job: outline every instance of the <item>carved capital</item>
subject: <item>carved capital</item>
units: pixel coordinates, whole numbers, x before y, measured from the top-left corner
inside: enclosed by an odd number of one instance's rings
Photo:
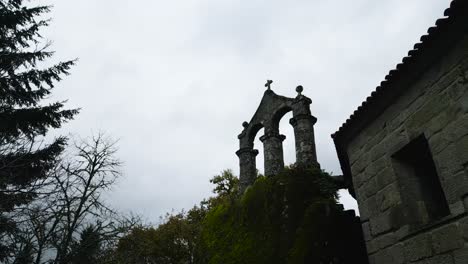
[[[281,142],[285,140],[286,138],[286,136],[281,134],[273,133],[269,133],[264,135],[259,138],[261,142],[265,142],[267,140],[271,138],[274,138],[280,140]]]
[[[260,153],[259,152],[257,149],[247,148],[242,148],[237,151],[236,150],[236,155],[240,157],[242,154],[247,153],[248,153],[255,157],[256,156]]]
[[[301,114],[302,115],[298,115],[290,119],[290,123],[293,127],[296,126],[298,121],[301,120],[311,120],[313,125],[317,122],[317,118],[311,115]]]

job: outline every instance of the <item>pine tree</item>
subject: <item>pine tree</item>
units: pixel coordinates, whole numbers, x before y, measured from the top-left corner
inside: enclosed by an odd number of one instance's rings
[[[71,255],[71,264],[79,264],[98,263],[98,258],[101,253],[101,235],[97,229],[91,225],[82,230],[80,236],[80,240],[74,248],[70,255]]]
[[[43,39],[39,32],[41,28],[48,25],[48,21],[40,18],[50,11],[50,6],[34,6],[26,5],[24,0],[0,0],[0,238],[15,230],[15,224],[8,215],[17,207],[31,202],[34,198],[35,194],[31,187],[35,182],[48,176],[49,170],[53,167],[58,156],[63,150],[66,143],[66,138],[60,137],[47,145],[39,144],[50,128],[59,128],[63,123],[72,118],[78,113],[77,109],[69,110],[63,109],[65,102],[56,102],[47,104],[42,101],[50,94],[55,83],[61,80],[62,76],[67,75],[75,61],[61,62],[50,67],[39,67],[54,54],[49,49],[49,43],[43,43]],[[0,262],[9,254],[9,245],[0,239]]]

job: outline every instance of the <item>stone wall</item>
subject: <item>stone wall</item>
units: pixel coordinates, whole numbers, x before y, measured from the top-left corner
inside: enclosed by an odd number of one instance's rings
[[[398,264],[405,263],[468,264],[468,39],[464,39],[440,61],[432,66],[421,76],[415,76],[415,83],[373,122],[361,131],[358,136],[352,139],[347,148],[356,196],[360,210],[362,226],[367,246],[370,262],[379,264],[392,263]],[[441,185],[446,198],[450,213],[445,217],[418,225],[411,224],[412,213],[419,213],[410,211],[406,202],[411,196],[405,185],[403,176],[397,173],[392,155],[420,135],[424,135],[427,140]]]
[[[310,108],[312,100],[302,94],[303,86],[296,87],[297,96],[292,98],[276,95],[270,88],[271,80],[266,85],[269,89],[265,91],[259,106],[249,122],[243,122],[243,131],[238,135],[240,149],[235,153],[239,156],[240,174],[240,192],[242,193],[246,188],[254,183],[257,176],[256,163],[257,150],[253,149],[254,145],[254,140],[259,130],[264,127],[264,135],[259,138],[263,142],[264,154],[264,160],[265,176],[271,176],[276,175],[284,169],[284,160],[282,143],[286,136],[279,134],[279,123],[282,117],[288,112],[292,111],[293,117],[290,122],[294,129],[296,152],[296,165],[305,168],[320,165],[317,161],[314,133],[314,125],[317,120],[311,113]]]

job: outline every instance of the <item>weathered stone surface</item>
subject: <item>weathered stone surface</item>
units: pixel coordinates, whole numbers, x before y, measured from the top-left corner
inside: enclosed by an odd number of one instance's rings
[[[446,254],[444,255],[440,255],[436,256],[426,259],[419,261],[413,263],[417,264],[454,264],[454,260],[452,255],[450,254]]]
[[[314,129],[313,127],[317,119],[309,114],[310,115],[297,115],[290,120],[290,123],[293,125],[295,138],[296,156],[296,164],[306,167],[317,163],[316,151],[314,135]],[[301,101],[294,104],[302,104],[302,101]],[[308,107],[308,105],[306,106],[304,105],[303,107]]]
[[[415,261],[432,256],[432,244],[430,235],[424,234],[422,234],[415,237],[408,239],[405,243],[404,250],[406,259],[412,262]]]
[[[386,248],[379,251],[375,254],[375,263],[384,264],[403,264],[404,262],[403,247],[398,244],[390,248]]]
[[[452,225],[445,226],[441,228],[434,231],[432,235],[432,241],[434,252],[437,254],[439,254],[458,249],[462,248],[464,244],[461,233],[457,225],[451,224]]]
[[[391,119],[387,122],[387,126],[389,131],[395,131],[402,128],[403,125],[405,120],[408,118],[408,113],[407,109],[405,109],[401,111],[392,119]]]
[[[465,247],[465,248],[457,250],[453,252],[454,262],[454,264],[464,264],[468,263],[468,247]]]
[[[363,200],[359,201],[358,202],[360,210],[360,214],[361,218],[362,221],[366,221],[369,220],[370,217],[374,215],[379,211],[375,210],[378,208],[376,198],[375,196],[371,196],[373,197],[369,197],[367,200],[361,201]]]
[[[382,141],[387,135],[387,131],[385,130],[380,130],[377,134],[371,137],[369,141],[368,139],[363,146],[362,151],[364,152],[368,152],[378,144],[380,144]]]
[[[377,240],[371,240],[367,242],[366,245],[367,250],[368,254],[371,254],[378,251],[379,249],[378,245],[376,241]]]
[[[465,218],[460,221],[460,227],[459,227],[464,240],[468,242],[468,218]]]
[[[387,157],[381,157],[381,158],[376,160],[373,162],[369,163],[369,165],[365,168],[365,172],[369,179],[375,176],[381,172],[386,168],[389,167],[389,162]]]
[[[403,245],[401,244],[397,244],[393,246],[388,251],[391,257],[392,261],[392,262],[389,263],[396,264],[401,264],[405,262],[404,251]]]
[[[462,198],[462,200],[464,207],[464,211],[467,212],[468,212],[468,194],[464,194]]]
[[[364,188],[364,184],[366,184],[370,178],[366,171],[364,171],[355,176],[356,186],[356,188]],[[363,191],[363,195],[365,192],[366,191]]]
[[[266,135],[260,137],[260,141],[264,144],[264,150],[265,176],[271,176],[276,175],[283,170],[284,166],[283,151],[282,143],[286,136],[275,133]]]
[[[361,219],[371,263],[468,264],[468,259],[465,247],[468,242],[468,220],[462,218],[468,211],[468,33],[443,56],[427,65],[424,71],[413,80],[404,83],[405,76],[397,79],[405,86],[401,93],[387,100],[392,100],[384,110],[372,104],[362,106],[378,109],[378,115],[367,114],[372,111],[358,113],[348,127],[341,131],[342,135],[339,139],[345,141],[343,146],[336,140],[337,147],[342,147],[351,159],[351,165],[347,167],[347,162],[342,162],[351,172],[361,214]],[[405,257],[398,257],[398,252],[389,252],[397,245],[402,245],[401,249]],[[421,138],[426,142],[422,145],[410,145]],[[402,148],[406,154],[398,156]]]
[[[387,167],[376,175],[377,187],[378,189],[382,189],[389,185],[390,184],[395,182],[396,178],[395,179],[395,174],[392,168],[391,167]]]
[[[361,157],[361,158],[356,161],[351,167],[352,173],[354,174],[358,174],[364,171],[370,162],[370,157],[369,153],[364,153]]]
[[[390,233],[381,235],[375,239],[379,248],[381,249],[386,248],[396,243],[397,242],[397,238],[394,232]]]
[[[395,183],[386,187],[382,190],[377,193],[376,197],[377,201],[380,206],[380,211],[383,212],[401,202],[401,200],[399,195],[398,188],[397,184]]]
[[[449,204],[450,213],[455,216],[455,215],[459,215],[465,213],[465,209],[464,202],[460,200],[457,201],[453,203]]]
[[[464,88],[463,88],[465,92],[463,96],[463,97],[458,100],[458,105],[463,113],[468,113],[468,100],[465,99],[468,97],[467,89],[467,85],[465,82]]]
[[[379,159],[384,156],[384,155],[387,151],[387,143],[389,139],[387,138],[386,137],[383,141],[378,144],[377,144],[371,149],[369,153],[371,158],[370,161],[373,162]]]
[[[432,118],[424,132],[425,133],[427,137],[431,137],[432,135],[437,133],[441,131],[451,122],[456,119],[459,112],[459,111],[456,106],[451,105],[447,105],[445,109],[443,111]]]
[[[460,67],[456,67],[450,71],[443,76],[439,81],[437,84],[441,89],[442,90],[446,89],[449,91],[453,89],[453,86],[459,84],[459,77],[460,77],[462,73],[462,69]],[[451,96],[452,99],[455,99],[452,95]],[[451,94],[454,92],[448,92]]]
[[[362,223],[362,225],[363,234],[365,241],[370,241],[372,238],[370,230],[370,226],[369,222],[366,222]]]
[[[410,139],[408,135],[406,129],[402,128],[389,134],[387,138],[381,143],[385,144],[384,148],[385,152],[384,154],[390,154],[390,155],[394,153],[406,145],[410,142]]]
[[[235,153],[239,156],[240,164],[240,186],[241,191],[254,182],[256,175],[256,162],[255,160],[257,152],[253,150],[253,143],[257,133],[263,127],[266,133],[260,138],[264,145],[265,176],[271,176],[277,174],[284,168],[283,150],[282,143],[285,137],[279,134],[278,128],[281,118],[289,111],[293,111],[293,117],[290,121],[294,128],[296,148],[296,165],[303,167],[319,166],[317,160],[313,126],[317,119],[311,115],[310,108],[311,100],[302,94],[302,88],[295,89],[298,93],[297,98],[289,98],[275,94],[270,88],[271,83],[270,80],[267,84],[268,89],[266,90],[258,108],[251,120],[243,123],[243,131],[238,135],[239,140],[240,150]]]
[[[402,226],[395,231],[395,234],[398,240],[400,240],[406,237],[410,234],[410,226],[407,224]]]
[[[240,191],[242,192],[250,185],[254,182],[257,175],[256,166],[256,156],[258,155],[258,151],[251,148],[244,148],[236,152],[239,158],[240,168]]]
[[[446,197],[447,201],[451,204],[459,203],[464,195],[464,194],[468,193],[468,174],[467,176],[465,172],[466,171],[462,170],[461,171],[453,175],[452,176],[451,174],[449,178],[444,179],[443,185],[446,192]]]
[[[375,216],[370,218],[371,233],[374,237],[380,234],[391,230],[392,228],[392,224],[391,219],[390,212],[386,211],[388,212],[381,213]]]
[[[359,203],[362,218],[370,220],[362,226],[370,229],[369,237],[375,237],[370,240],[366,239],[370,253],[375,253],[369,258],[376,263],[396,263],[389,255],[388,250],[400,239],[414,232],[407,225],[397,228],[405,223],[404,218],[412,215],[401,214],[402,221],[396,221],[390,209],[395,206],[399,207],[402,202],[400,195],[401,190],[392,167],[385,164],[386,155],[391,154],[405,142],[404,136],[391,138],[387,135],[381,140],[387,145],[383,154],[379,148],[379,143],[371,142],[374,146],[368,157],[363,158],[364,154],[360,154],[354,163],[353,172],[359,172],[362,186],[358,190],[358,197],[365,200]],[[468,118],[451,108],[441,107],[449,102],[447,94],[443,94],[438,100],[426,98],[417,101],[422,105],[417,108],[417,114],[410,114],[411,119],[405,121],[403,117],[396,123],[406,124],[406,128],[414,135],[427,131],[429,144],[446,197],[452,214],[457,215],[464,213],[465,209],[461,197],[465,197],[468,193],[468,180],[463,166],[468,167]],[[463,220],[458,227],[455,223],[448,226],[443,226],[431,233],[427,232],[416,236],[404,242],[404,255],[407,262],[402,261],[401,263],[423,263],[427,264],[436,263],[467,263],[464,251],[460,249],[463,245],[463,239],[468,240],[468,220]],[[421,223],[430,223],[424,202],[415,202],[420,206],[414,209],[414,213],[420,216]],[[450,98],[462,97],[459,90],[450,94]],[[373,137],[367,132],[366,138],[379,138],[379,134]],[[370,147],[368,142],[364,149]],[[399,146],[391,148],[392,144]],[[383,156],[376,159],[376,155]],[[383,211],[387,214],[378,214]],[[468,102],[468,97],[463,100]],[[438,96],[435,92],[434,98]],[[393,232],[393,228],[398,230]]]
[[[459,160],[462,164],[468,164],[468,135],[466,135],[460,139],[459,140],[456,145],[456,154]]]
[[[453,143],[448,146],[442,151],[438,154],[433,157],[437,168],[442,182],[447,178],[449,178],[455,173],[464,169],[457,156],[456,149],[456,145],[457,144]]]
[[[377,183],[376,178],[371,178],[364,184],[365,192],[366,197],[370,197],[377,193]]]
[[[413,138],[417,136],[422,133],[429,123],[432,118],[433,118],[445,108],[448,102],[448,96],[445,94],[440,94],[439,96],[435,96],[431,98],[428,98],[422,107],[411,115],[410,116],[405,124],[406,129],[409,136]]]
[[[445,131],[443,131],[432,135],[428,138],[428,142],[432,153],[434,156],[436,155],[445,149],[451,142],[452,141],[448,140],[446,136],[444,135]]]
[[[466,135],[468,135],[468,114],[463,114],[465,115],[461,116],[455,120],[451,120],[453,121],[444,129],[444,137],[447,141],[451,142],[455,142],[460,138]],[[467,102],[468,104],[468,94],[467,94],[463,101]]]

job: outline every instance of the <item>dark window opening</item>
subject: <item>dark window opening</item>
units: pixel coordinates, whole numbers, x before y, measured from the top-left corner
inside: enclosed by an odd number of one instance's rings
[[[426,224],[434,221],[446,216],[450,213],[447,201],[439,179],[433,159],[425,136],[421,135],[393,155],[394,168],[395,168],[400,186],[403,202],[405,207],[408,211],[409,222],[416,224]]]

